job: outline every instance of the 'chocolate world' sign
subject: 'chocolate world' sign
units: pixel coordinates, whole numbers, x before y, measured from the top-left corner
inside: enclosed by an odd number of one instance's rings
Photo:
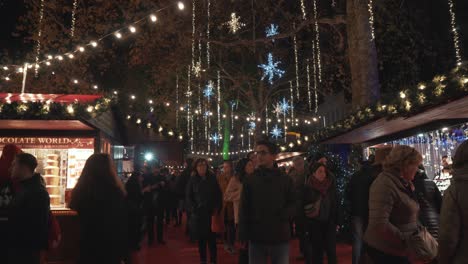
[[[68,149],[72,148],[89,149],[94,149],[94,138],[80,138],[58,137],[0,137],[0,148],[7,144],[14,144],[22,148],[26,148],[34,149],[38,148],[53,149]]]

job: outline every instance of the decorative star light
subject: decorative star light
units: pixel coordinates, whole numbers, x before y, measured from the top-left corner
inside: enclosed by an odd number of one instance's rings
[[[270,133],[275,139],[279,139],[277,138],[282,137],[283,132],[282,129],[279,128],[278,125],[275,125],[275,126],[271,132]]]
[[[280,103],[280,107],[283,114],[287,114],[291,108],[291,106],[286,99],[287,98],[283,98],[283,99]]]
[[[215,134],[212,134],[210,139],[216,144],[218,144],[218,143],[220,139],[220,137],[218,133],[213,133]]]
[[[268,28],[267,26],[265,33],[266,31],[266,37],[272,37],[279,34],[278,27],[279,26],[275,24],[271,24]]]
[[[207,117],[211,115],[211,112],[209,111],[207,111],[203,114]]]
[[[237,101],[234,100],[230,102],[232,108],[236,107],[237,105]]]
[[[280,79],[284,74],[286,72],[278,68],[278,63],[279,65],[280,61],[273,61],[273,57],[272,53],[268,53],[268,63],[266,64],[262,64],[257,67],[262,68],[264,72],[262,77],[261,80],[264,80],[268,75],[268,80],[270,84],[273,84],[273,79],[276,74]]]
[[[252,131],[256,129],[256,123],[254,122],[250,122],[249,125],[249,130]]]
[[[204,90],[203,93],[206,98],[210,99],[214,94],[214,86],[212,81],[209,81],[207,85],[206,85]]]
[[[277,114],[281,114],[282,112],[281,104],[279,102],[275,105],[273,105],[273,113]]]
[[[249,120],[251,120],[255,121],[256,120],[256,116],[255,113],[252,113],[248,115]]]
[[[240,16],[237,16],[235,12],[234,12],[232,13],[231,14],[231,19],[225,23],[223,24],[226,25],[229,29],[230,33],[234,34],[243,27],[246,25],[240,21]]]
[[[192,71],[195,76],[195,77],[199,78],[201,75],[202,70],[201,63],[200,61],[199,61],[195,63],[192,68]]]

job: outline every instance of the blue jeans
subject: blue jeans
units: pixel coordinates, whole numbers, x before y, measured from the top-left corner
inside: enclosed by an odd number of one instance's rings
[[[267,264],[268,259],[270,256],[272,264],[289,264],[289,243],[271,244],[260,244],[251,242],[249,245],[249,263],[260,264]]]

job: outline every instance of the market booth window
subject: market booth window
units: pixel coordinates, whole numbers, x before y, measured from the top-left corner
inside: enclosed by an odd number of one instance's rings
[[[49,194],[51,207],[58,209],[65,208],[70,196],[70,192],[76,184],[86,161],[94,152],[94,138],[49,137],[0,137],[0,150],[7,144],[14,144],[20,147],[23,151],[34,155],[38,161],[38,165],[36,172],[40,173],[43,177]]]

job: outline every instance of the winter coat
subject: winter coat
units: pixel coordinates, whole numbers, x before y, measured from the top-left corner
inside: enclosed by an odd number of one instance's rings
[[[234,215],[233,202],[224,200],[221,215],[227,220],[233,221],[234,219]],[[223,198],[230,181],[235,176],[227,177],[223,174],[221,174],[217,176],[217,180],[221,190],[223,196]]]
[[[296,195],[292,179],[276,168],[271,169],[261,168],[255,171],[253,176],[245,179],[241,196],[241,200],[239,218],[239,235],[241,241],[250,241],[256,243],[260,243],[271,244],[288,242],[290,238],[290,229],[289,220],[296,214]]]
[[[83,264],[96,264],[100,263],[117,264],[128,254],[128,207],[124,195],[115,191],[112,193],[103,193],[98,199],[94,199],[86,197],[80,197],[80,202],[72,197],[70,207],[78,213],[80,232],[79,246],[80,250],[78,263]]]
[[[187,186],[190,179],[191,173],[191,172],[190,168],[186,168],[181,174],[181,175],[176,178],[175,189],[175,191],[179,200],[185,201],[186,197],[185,198]]]
[[[384,253],[395,256],[407,256],[406,252],[407,248],[405,243],[406,234],[414,231],[417,227],[419,208],[418,203],[409,189],[405,186],[397,173],[388,171],[383,171],[377,178],[371,186],[369,200],[369,224],[364,236],[365,242],[370,246]]]
[[[413,181],[415,188],[415,192],[420,208],[419,216],[419,220],[423,226],[424,225],[434,238],[438,239],[439,224],[440,212],[442,204],[442,196],[437,186],[434,181],[422,177],[418,177]]]
[[[35,174],[32,178],[24,180],[18,183],[18,187],[14,197],[11,202],[8,214],[9,247],[13,251],[31,255],[40,251],[48,249],[49,222],[50,210],[50,200],[49,195],[45,187],[42,183],[40,174]]]
[[[187,208],[191,214],[190,221],[190,231],[192,232],[192,236],[197,239],[201,239],[206,238],[211,235],[211,218],[215,213],[219,213],[222,207],[222,196],[221,191],[215,176],[208,173],[206,177],[202,177],[198,175],[195,175],[191,177],[187,187],[186,202]]]
[[[161,175],[154,176],[151,172],[151,174],[144,174],[143,177],[144,177],[143,186],[144,188],[150,186],[158,186],[151,191],[144,194],[144,207],[146,211],[159,211],[163,210],[166,205],[168,198],[168,185],[165,177]],[[164,183],[164,186],[161,185]]]
[[[224,194],[224,201],[227,202],[231,202],[233,203],[234,215],[235,224],[239,224],[239,208],[242,190],[242,184],[237,177],[231,177],[231,178]]]
[[[459,169],[455,169],[453,175],[452,183],[444,193],[442,208],[440,219],[439,242],[439,264],[464,264],[468,263],[468,180],[468,166]]]
[[[338,222],[338,204],[336,182],[334,178],[331,178],[332,183],[331,184],[328,191],[325,196],[321,197],[320,192],[308,184],[304,185],[301,191],[300,198],[300,207],[302,208],[300,217],[303,219],[306,230],[308,223],[309,225],[312,219],[307,218],[305,214],[304,207],[309,204],[317,202],[321,198],[319,214],[312,222],[326,222],[333,226],[336,226]]]
[[[352,176],[347,189],[347,198],[350,203],[351,209],[351,215],[362,218],[366,228],[369,215],[369,194],[371,186],[374,181],[377,177],[382,171],[382,165],[373,165],[364,167],[362,169]]]

